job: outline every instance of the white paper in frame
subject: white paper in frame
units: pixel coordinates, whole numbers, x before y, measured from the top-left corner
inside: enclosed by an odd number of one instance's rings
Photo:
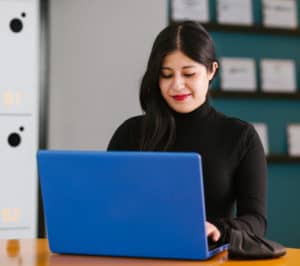
[[[201,22],[208,22],[209,20],[209,1],[207,0],[172,0],[171,3],[171,19],[175,21],[189,20],[193,20]]]
[[[217,17],[218,23],[223,24],[227,24],[248,25],[253,25],[252,0],[218,0],[217,3]]]
[[[255,60],[251,58],[228,58],[224,57],[220,59],[221,67],[221,89],[228,91],[256,91],[256,73]]]
[[[298,26],[297,1],[293,0],[263,0],[263,25],[267,27],[288,28],[296,29]]]
[[[260,63],[261,79],[261,83],[262,91],[267,92],[296,92],[296,68],[294,60],[286,59],[262,59]]]
[[[269,153],[269,147],[268,132],[268,128],[266,124],[264,123],[252,122],[251,124],[253,125],[255,129],[259,136],[263,146],[265,154],[268,155]]]
[[[288,150],[289,155],[294,156],[300,156],[300,123],[292,123],[287,126]]]

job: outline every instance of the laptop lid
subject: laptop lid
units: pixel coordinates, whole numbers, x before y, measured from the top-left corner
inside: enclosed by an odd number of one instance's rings
[[[206,259],[225,248],[216,249],[212,252],[208,251],[208,246],[205,230],[205,210],[201,158],[197,153],[138,152],[55,151],[38,151],[38,166],[50,249],[54,252],[59,253],[99,255],[191,259]]]

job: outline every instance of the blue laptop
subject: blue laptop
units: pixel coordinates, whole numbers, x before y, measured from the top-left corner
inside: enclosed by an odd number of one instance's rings
[[[46,221],[46,227],[51,251],[55,253],[157,258],[201,260],[207,259],[225,249],[228,245],[221,246],[210,250],[206,236],[205,225],[206,220],[202,173],[201,157],[195,153],[139,152],[108,152],[86,151],[49,151],[38,151],[38,167]]]

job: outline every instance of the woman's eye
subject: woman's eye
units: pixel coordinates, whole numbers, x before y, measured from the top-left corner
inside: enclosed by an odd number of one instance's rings
[[[195,75],[195,73],[187,73],[183,74],[185,77],[191,77]]]
[[[167,79],[172,77],[172,74],[167,74],[161,73],[161,77]]]

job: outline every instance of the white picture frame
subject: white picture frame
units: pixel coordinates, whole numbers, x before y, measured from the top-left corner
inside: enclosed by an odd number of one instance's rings
[[[225,24],[248,25],[253,25],[254,21],[253,20],[253,14],[252,1],[250,0],[218,0],[217,3],[217,22],[221,24]]]
[[[171,19],[174,21],[193,20],[201,22],[209,22],[209,1],[207,0],[172,0],[171,3]]]
[[[256,91],[257,87],[256,74],[256,66],[254,58],[238,58],[224,57],[220,59],[221,89],[225,91]]]
[[[297,2],[294,0],[263,0],[262,5],[263,3],[263,24],[265,27],[286,28],[294,29],[298,27],[298,21]]]
[[[300,156],[300,123],[290,123],[292,124],[288,124],[287,129],[288,147],[288,154],[291,156]]]
[[[253,125],[256,131],[259,136],[262,143],[264,149],[265,155],[269,155],[269,143],[268,132],[268,128],[266,123],[258,122],[252,122],[251,124]]]
[[[297,88],[296,73],[296,68],[295,61],[290,59],[262,59],[260,62],[261,87],[263,92],[278,92],[291,93],[296,92]]]

